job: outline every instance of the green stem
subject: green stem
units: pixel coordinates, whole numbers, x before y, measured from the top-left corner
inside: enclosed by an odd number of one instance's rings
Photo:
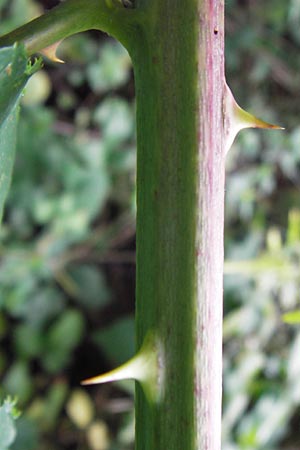
[[[137,167],[137,283],[136,322],[138,346],[142,343],[148,330],[155,329],[164,349],[165,388],[163,397],[158,405],[148,404],[138,385],[136,400],[136,450],[220,450],[222,353],[222,279],[223,257],[224,161],[223,97],[224,93],[223,50],[223,1],[212,0],[152,0],[148,18],[148,26],[141,31],[132,55],[134,64],[137,105],[137,132],[138,144]],[[139,0],[137,7],[147,4],[148,0]]]
[[[121,4],[104,0],[66,0],[48,12],[19,28],[1,37],[0,38],[0,47],[11,45],[17,42],[23,42],[29,55],[38,52],[47,47],[67,37],[76,33],[92,29],[98,29],[111,35],[117,39],[126,47],[128,47],[135,34],[136,23],[142,20],[143,16],[143,12],[134,9],[126,8]]]
[[[128,9],[100,0],[67,0],[41,18],[0,39],[0,45],[7,45],[17,40],[24,41],[29,53],[40,50],[71,34],[91,28],[102,29],[120,40],[132,56],[136,82],[138,151],[137,158],[137,290],[136,313],[137,343],[139,348],[149,331],[153,330],[163,350],[162,366],[165,381],[162,397],[157,404],[148,402],[138,385],[136,400],[136,450],[220,450],[222,355],[223,212],[224,208],[224,116],[223,18],[224,0],[136,0],[135,9]]]

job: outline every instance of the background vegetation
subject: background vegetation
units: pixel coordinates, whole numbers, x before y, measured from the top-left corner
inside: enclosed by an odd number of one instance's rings
[[[134,351],[135,167],[134,82],[129,56],[120,45],[100,33],[90,32],[65,40],[60,49],[60,55],[66,62],[65,66],[46,62],[44,69],[31,79],[24,96],[14,177],[1,231],[0,298],[0,415],[16,409],[9,403],[3,404],[6,395],[17,396],[22,415],[10,423],[18,432],[10,450],[128,450],[134,448],[133,384],[111,385],[82,389],[79,384],[81,379],[100,373],[126,360]],[[225,252],[224,389],[223,450],[294,450],[300,446],[300,340],[299,325],[284,325],[281,314],[299,308],[300,217],[300,101],[300,2],[296,0],[226,0],[226,65],[227,79],[241,105],[258,116],[287,128],[286,133],[249,130],[240,135],[227,158]],[[0,0],[0,34],[4,33],[59,2],[47,0]]]

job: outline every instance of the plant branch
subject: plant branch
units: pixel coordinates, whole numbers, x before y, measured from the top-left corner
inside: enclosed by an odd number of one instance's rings
[[[70,0],[66,0],[50,11],[0,38],[0,47],[12,45],[16,42],[23,42],[29,56],[30,55],[40,51],[74,34],[91,29],[97,29],[106,32],[119,40],[125,47],[129,47],[129,41],[133,38],[135,26],[141,18],[143,13],[131,8],[127,8],[121,3],[104,0]]]

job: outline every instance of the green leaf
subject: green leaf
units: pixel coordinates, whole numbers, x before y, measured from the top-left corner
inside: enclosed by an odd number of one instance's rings
[[[31,398],[34,388],[34,382],[31,376],[29,365],[25,360],[18,359],[14,362],[6,372],[5,377],[3,381],[3,385],[5,389],[5,391],[17,397],[21,404],[27,401]]]
[[[283,314],[282,318],[285,323],[292,324],[299,324],[300,322],[300,310],[296,310],[294,311],[293,311]]]
[[[132,136],[134,128],[134,118],[132,109],[127,102],[117,97],[108,98],[102,102],[99,107],[95,110],[94,121],[101,126],[103,136],[106,141],[119,144],[120,142],[130,138]]]
[[[102,272],[94,266],[90,265],[79,265],[71,268],[69,272],[74,284],[74,298],[80,303],[81,303],[87,307],[93,309],[101,307],[107,304],[110,298],[110,292],[106,284],[106,282]]]
[[[134,338],[135,334],[134,321],[133,317],[129,316],[120,319],[107,327],[96,332],[92,336],[93,341],[115,364],[123,364],[125,361],[130,359],[134,354],[135,349]]]
[[[287,242],[291,245],[296,245],[299,243],[300,239],[300,210],[295,208],[290,211],[289,210],[288,219]]]
[[[87,75],[88,81],[92,89],[96,92],[101,92],[120,87],[128,81],[130,74],[131,61],[127,52],[122,45],[116,42],[107,42],[100,51],[99,59],[90,64],[87,69]]]
[[[54,373],[64,368],[68,363],[76,346],[78,345],[83,336],[85,324],[82,316],[79,311],[73,309],[69,309],[55,322],[49,330],[45,338],[46,340],[46,345],[45,354],[43,360],[43,366],[50,372]]]
[[[3,212],[3,207],[10,185],[16,145],[16,131],[18,115],[18,106],[21,95],[27,81],[33,73],[35,73],[41,66],[40,60],[36,60],[33,64],[27,58],[24,46],[16,44],[12,47],[7,47],[0,49],[0,220]]]
[[[16,430],[15,426],[14,421],[20,414],[16,407],[16,401],[8,397],[0,408],[0,450],[4,450],[8,448],[14,441],[16,437]]]
[[[16,439],[13,444],[10,448],[10,450],[35,450],[39,447],[38,440],[40,429],[33,420],[31,420],[25,417],[21,417],[16,423],[17,434]]]
[[[3,450],[10,446],[14,440],[16,436],[16,432],[13,420],[10,415],[6,410],[4,406],[3,405],[0,409],[0,450]]]
[[[0,128],[0,196],[0,221],[1,221],[3,212],[3,208],[8,192],[11,180],[12,171],[15,155],[16,139],[17,117],[17,112],[16,107],[13,112],[1,123]]]

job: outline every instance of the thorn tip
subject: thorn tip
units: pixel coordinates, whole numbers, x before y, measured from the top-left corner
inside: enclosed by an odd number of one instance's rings
[[[52,61],[58,63],[62,63],[63,65],[64,61],[63,60],[57,57],[56,53],[59,46],[62,41],[62,40],[59,41],[41,50],[40,53],[45,56]]]

